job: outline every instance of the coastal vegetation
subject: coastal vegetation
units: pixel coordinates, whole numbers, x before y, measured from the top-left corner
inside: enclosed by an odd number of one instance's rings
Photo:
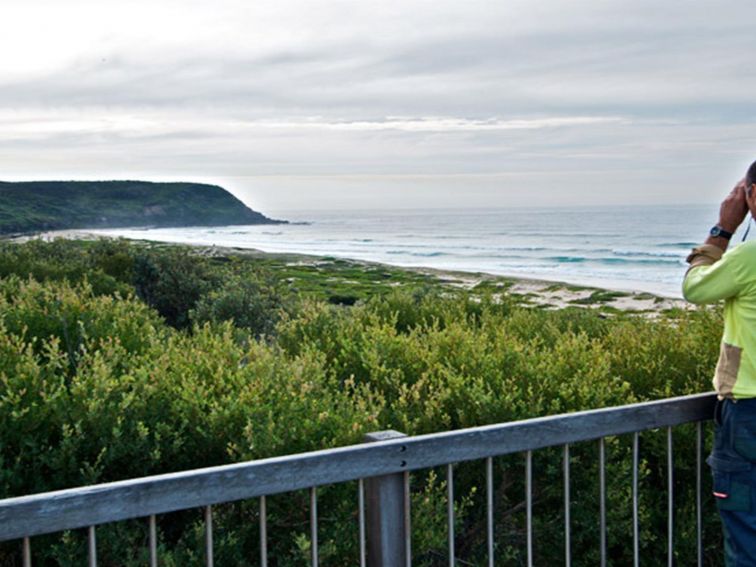
[[[154,183],[142,181],[37,181],[33,182],[0,182],[0,234],[25,233],[80,228],[151,227],[270,224],[278,222],[250,209],[227,191],[219,186],[195,183]]]
[[[367,433],[392,428],[413,435],[707,391],[718,351],[721,311],[712,309],[657,311],[653,315],[604,308],[613,294],[588,291],[589,300],[561,309],[536,307],[527,297],[513,294],[511,280],[484,281],[470,289],[426,274],[329,258],[306,262],[299,258],[118,241],[36,241],[0,244],[0,498],[356,443]],[[666,549],[666,460],[664,431],[641,434],[641,552],[643,557],[662,557]],[[560,564],[563,553],[561,463],[558,450],[534,453],[536,565]],[[598,565],[597,446],[583,443],[572,448],[573,565]],[[412,474],[414,565],[445,565],[445,483],[443,471],[431,470]],[[524,564],[525,538],[523,459],[520,455],[495,459],[497,556],[515,565]],[[321,559],[323,565],[354,565],[357,557],[356,486],[348,483],[319,490]],[[613,566],[631,564],[630,438],[608,438],[608,544]],[[485,546],[484,470],[481,463],[466,463],[455,469],[458,553],[462,565],[482,565]],[[297,493],[268,499],[269,553],[275,566],[308,564],[307,494]],[[258,509],[256,501],[217,506],[214,521],[217,565],[246,565],[258,552]],[[188,511],[159,517],[160,565],[200,565],[203,560],[201,511]],[[695,431],[690,427],[675,429],[676,530],[680,541],[695,542]],[[98,528],[98,555],[103,565],[145,565],[147,523],[137,520]],[[86,538],[79,531],[34,538],[35,565],[82,565]],[[715,512],[707,509],[706,541],[713,551],[720,548]],[[18,565],[19,545],[0,545],[0,565]],[[679,565],[695,563],[694,543],[675,547]],[[712,566],[720,553],[705,554]]]

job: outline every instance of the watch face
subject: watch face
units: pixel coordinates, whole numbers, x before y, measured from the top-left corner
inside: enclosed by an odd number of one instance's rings
[[[730,233],[718,226],[713,226],[710,231],[710,235],[714,237],[720,237],[728,239],[732,238],[732,233]]]

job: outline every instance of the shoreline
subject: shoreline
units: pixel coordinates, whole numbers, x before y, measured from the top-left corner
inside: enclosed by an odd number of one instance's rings
[[[633,289],[623,286],[598,286],[587,283],[575,283],[516,275],[509,275],[420,266],[406,266],[346,257],[284,252],[269,252],[254,248],[211,245],[200,243],[184,243],[128,238],[100,234],[86,230],[73,229],[47,232],[8,239],[15,242],[23,242],[36,238],[51,240],[57,238],[82,240],[119,239],[159,246],[188,246],[213,256],[230,255],[281,261],[290,266],[319,267],[336,260],[356,266],[397,270],[432,278],[439,283],[453,287],[469,290],[479,289],[496,293],[506,293],[516,296],[524,303],[535,307],[559,309],[570,307],[603,308],[623,312],[661,312],[669,309],[690,308],[689,304],[682,298]]]
[[[432,268],[403,267],[399,268],[437,277],[441,282],[446,279],[469,280],[464,284],[469,290],[481,283],[488,281],[495,283],[504,280],[512,283],[506,288],[507,292],[527,298],[535,305],[550,306],[558,309],[577,306],[590,307],[609,307],[622,311],[661,311],[677,308],[690,308],[689,304],[682,298],[669,297],[642,291],[603,287],[552,280],[548,280],[518,276],[503,276],[482,272],[477,273],[442,270]]]

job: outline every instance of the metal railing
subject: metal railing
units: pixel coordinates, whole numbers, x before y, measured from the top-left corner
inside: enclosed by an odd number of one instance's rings
[[[716,398],[714,394],[703,394],[411,437],[393,431],[368,435],[368,443],[326,450],[154,476],[0,500],[0,541],[22,539],[23,565],[32,565],[32,536],[87,527],[89,566],[97,566],[96,525],[136,518],[148,518],[150,566],[158,565],[156,515],[194,508],[205,508],[206,565],[213,567],[212,505],[259,497],[260,539],[260,565],[267,566],[267,496],[309,488],[310,502],[310,549],[312,565],[319,565],[317,486],[358,480],[359,565],[409,566],[412,559],[410,517],[410,471],[446,466],[449,565],[455,565],[454,463],[485,459],[487,565],[494,565],[494,516],[493,457],[517,453],[525,453],[525,491],[527,564],[533,566],[533,452],[547,447],[562,447],[564,488],[564,564],[571,565],[571,545],[570,444],[598,440],[599,457],[600,530],[599,539],[601,564],[606,565],[606,437],[632,434],[633,564],[639,564],[639,432],[666,428],[668,496],[668,565],[674,562],[673,426],[696,422],[696,513],[698,566],[703,563],[701,498],[702,422],[711,419]]]

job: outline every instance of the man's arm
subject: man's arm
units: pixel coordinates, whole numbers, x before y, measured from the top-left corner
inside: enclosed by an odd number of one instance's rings
[[[729,239],[719,236],[710,235],[702,246],[695,248],[686,260],[690,265],[683,283],[683,295],[688,301],[698,304],[712,303],[736,295],[740,290],[740,285],[735,276],[731,262],[721,260],[729,244]],[[741,180],[733,189],[721,204],[718,226],[733,234],[748,213],[749,203],[746,199],[745,181]]]

